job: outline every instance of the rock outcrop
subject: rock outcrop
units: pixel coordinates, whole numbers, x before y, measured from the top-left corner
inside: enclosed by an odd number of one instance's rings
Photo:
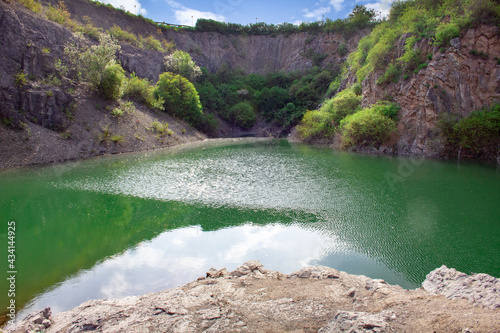
[[[55,64],[57,59],[65,60],[64,49],[65,45],[71,38],[73,32],[59,24],[49,21],[25,8],[20,3],[0,1],[0,110],[0,169],[14,166],[54,162],[100,155],[160,148],[205,138],[205,136],[179,121],[162,112],[154,112],[138,102],[133,107],[133,111],[119,118],[112,116],[111,109],[119,107],[118,103],[106,101],[78,86],[76,88],[57,78]],[[127,44],[122,44],[123,50],[118,57],[130,72],[134,71],[140,76],[156,80],[162,69],[163,52],[135,48]],[[167,122],[173,134],[161,136],[148,129],[155,120],[161,123]],[[95,6],[91,2],[85,1],[87,7]]]
[[[108,332],[280,332],[290,331],[305,332],[496,332],[500,326],[500,308],[488,304],[497,304],[500,297],[498,289],[480,287],[478,292],[475,284],[469,284],[462,294],[486,295],[492,302],[485,304],[474,298],[451,300],[441,295],[435,297],[423,289],[409,290],[388,284],[382,280],[373,280],[367,277],[351,275],[328,267],[308,267],[289,275],[265,269],[259,261],[249,261],[232,271],[211,269],[206,276],[186,285],[166,291],[121,299],[88,301],[73,310],[52,315],[49,308],[29,316],[14,327],[8,328],[7,332],[81,332],[85,331]],[[446,291],[456,278],[462,281],[467,275],[442,267],[429,274],[424,286],[439,294]],[[481,274],[481,281],[492,281],[496,278]],[[457,298],[457,293],[453,293],[452,298]],[[479,279],[473,276],[474,281]]]
[[[400,137],[397,147],[397,154],[439,157],[444,146],[439,136],[437,125],[439,118],[446,114],[460,118],[467,116],[473,111],[500,101],[500,65],[498,61],[500,57],[500,34],[498,26],[488,26],[484,25],[469,30],[460,37],[452,40],[449,47],[444,51],[427,39],[423,39],[415,44],[415,48],[419,50],[422,55],[429,55],[433,58],[428,63],[427,67],[420,70],[417,74],[413,74],[407,79],[401,79],[396,83],[391,83],[380,85],[376,83],[382,72],[375,72],[368,76],[362,83],[364,108],[383,99],[392,99],[401,106],[400,121],[398,126]],[[411,36],[403,35],[397,45],[396,52],[397,58],[402,55],[406,38]]]
[[[468,275],[459,271],[442,266],[428,274],[423,284],[423,288],[431,294],[436,295],[440,294],[450,299],[465,299],[472,303],[493,309],[500,309],[500,280],[487,274],[476,274]]]
[[[369,33],[371,29],[359,30],[354,36],[346,39],[342,35],[328,33],[318,34],[302,33],[263,35],[244,35],[222,34],[215,32],[202,32],[165,30],[161,32],[166,40],[173,42],[178,49],[188,52],[199,66],[207,67],[209,71],[214,72],[224,64],[233,69],[242,69],[247,73],[258,73],[263,74],[279,71],[305,70],[313,66],[311,54],[322,54],[326,57],[319,65],[324,67],[340,65],[344,61],[347,54],[355,49],[360,39]],[[72,18],[84,24],[86,17],[91,17],[94,25],[101,28],[105,31],[116,25],[123,29],[145,37],[150,35],[157,36],[159,32],[157,27],[140,18],[130,15],[124,15],[110,8],[99,6],[86,0],[72,0],[68,9]],[[120,60],[127,71],[136,73],[155,81],[162,72],[163,68],[163,59],[144,52],[139,59],[123,51]],[[42,0],[43,4],[57,6],[59,0]],[[338,52],[340,45],[344,51]]]

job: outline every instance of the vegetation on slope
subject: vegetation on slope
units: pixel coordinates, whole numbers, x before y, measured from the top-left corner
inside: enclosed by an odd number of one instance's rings
[[[446,154],[450,157],[466,158],[487,160],[492,159],[498,159],[500,156],[500,103],[496,103],[491,108],[487,108],[473,112],[469,116],[459,120],[449,119],[441,119],[439,126],[441,127],[446,141]]]
[[[202,68],[203,75],[195,82],[203,106],[208,110],[231,124],[248,130],[258,118],[280,127],[286,131],[296,124],[308,108],[316,107],[327,91],[329,84],[339,72],[334,70],[322,69],[316,67],[307,72],[278,72],[261,75],[254,73],[247,75],[242,70],[232,70],[224,64],[214,73],[209,73],[206,69]]]
[[[452,38],[457,37],[464,30],[483,23],[500,24],[500,4],[492,0],[440,0],[436,1],[424,0],[410,0],[406,1],[398,0],[393,3],[388,20],[375,27],[371,34],[363,38],[359,43],[356,51],[349,55],[348,64],[351,71],[355,72],[359,83],[363,81],[368,74],[376,70],[385,70],[385,74],[376,82],[380,84],[390,81],[398,81],[400,77],[407,78],[412,72],[416,72],[427,65],[428,55],[420,53],[418,49],[414,47],[416,42],[423,38],[430,38],[433,43],[439,46],[446,46]],[[403,55],[397,58],[392,53],[396,41],[400,38],[405,34],[405,43]]]
[[[394,103],[380,101],[370,108],[360,109],[361,97],[356,98],[355,91],[361,91],[360,83],[371,73],[375,71],[381,72],[377,84],[404,79],[426,67],[433,55],[421,54],[415,43],[424,38],[441,49],[447,46],[452,38],[459,37],[464,30],[480,24],[500,24],[500,3],[490,0],[409,0],[394,2],[388,19],[377,25],[369,35],[361,39],[356,50],[349,55],[347,65],[344,69],[344,76],[349,71],[355,74],[358,83],[324,102],[320,109],[308,111],[304,116],[298,128],[300,136],[305,140],[332,140],[335,134],[341,134],[344,146],[358,148],[367,146],[378,147],[391,138],[395,128],[399,106]],[[469,155],[486,155],[485,151],[492,153],[496,144],[494,125],[495,113],[482,111],[463,120],[455,125],[447,124],[446,140],[451,151],[466,150]],[[404,43],[404,52],[398,58],[395,51],[396,42],[401,39]],[[486,145],[487,139],[479,139],[473,144],[470,133],[487,137],[492,143]],[[340,87],[340,79],[331,83],[331,89]]]

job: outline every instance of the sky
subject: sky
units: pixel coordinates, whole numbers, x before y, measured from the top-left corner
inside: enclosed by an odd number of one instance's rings
[[[326,18],[334,20],[340,18],[346,18],[355,5],[363,5],[376,11],[379,17],[388,16],[391,0],[319,0],[315,1],[295,0],[279,0],[275,1],[265,0],[145,0],[99,0],[105,3],[109,3],[116,7],[125,9],[135,14],[140,14],[157,22],[162,22],[193,26],[198,18],[212,19],[225,22],[245,24],[260,22],[277,24],[285,22],[297,24],[322,20]]]

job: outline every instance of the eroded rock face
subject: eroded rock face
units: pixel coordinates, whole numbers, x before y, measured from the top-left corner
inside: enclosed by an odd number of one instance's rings
[[[471,112],[482,108],[500,100],[500,66],[496,59],[500,57],[500,39],[499,28],[495,26],[482,26],[467,31],[461,38],[453,39],[445,52],[441,53],[438,46],[432,45],[427,39],[416,43],[415,48],[419,49],[423,55],[432,55],[432,59],[428,66],[406,80],[400,79],[398,83],[379,85],[375,82],[383,73],[379,72],[371,74],[363,83],[363,107],[369,106],[381,99],[392,98],[402,107],[399,126],[400,138],[396,148],[399,154],[435,157],[440,155],[443,145],[439,137],[439,131],[436,126],[439,118],[446,114],[461,118],[467,116]],[[403,35],[397,46],[398,57],[402,55],[405,38],[410,36]]]
[[[443,266],[429,273],[423,283],[423,288],[431,294],[437,295],[439,294],[451,299],[465,299],[472,303],[493,309],[500,309],[500,280],[487,274],[476,274],[468,275],[451,268]]]
[[[189,52],[197,64],[206,67],[213,72],[224,64],[233,69],[242,68],[247,73],[255,73],[264,74],[279,71],[307,70],[314,66],[313,62],[307,54],[317,53],[323,54],[327,57],[321,62],[320,66],[340,66],[345,59],[345,55],[339,54],[338,50],[341,45],[345,46],[349,52],[355,49],[360,39],[369,33],[368,29],[359,32],[354,36],[346,40],[340,35],[328,33],[318,34],[301,33],[270,35],[225,35],[213,32],[191,32],[177,33],[170,31],[165,32],[166,38],[174,41],[179,49]]]
[[[31,315],[14,327],[9,328],[7,332],[21,332],[43,330],[47,332],[82,332],[86,331],[109,332],[281,332],[287,331],[304,332],[432,332],[436,331],[493,332],[500,327],[500,310],[478,307],[464,300],[453,301],[441,296],[432,296],[423,289],[409,290],[388,284],[382,280],[373,280],[367,277],[351,275],[331,268],[318,266],[305,268],[289,275],[265,269],[259,261],[249,261],[230,272],[225,269],[210,269],[206,276],[180,287],[160,292],[119,299],[89,301],[72,310],[51,316],[49,308]],[[428,276],[447,276],[439,281],[435,292],[440,293],[446,288],[445,284],[454,278],[463,279],[465,274],[441,268]],[[490,287],[490,292],[498,294],[498,290]],[[492,278],[481,277],[482,282]],[[428,277],[429,283],[437,279]],[[475,288],[475,284],[468,284],[469,288]],[[482,305],[473,299],[474,304]]]
[[[377,333],[386,332],[389,325],[388,321],[395,319],[395,314],[390,311],[382,311],[381,313],[373,314],[365,312],[342,311],[338,311],[335,316],[329,324],[318,331],[320,333],[328,333],[349,332],[353,333],[370,332]]]

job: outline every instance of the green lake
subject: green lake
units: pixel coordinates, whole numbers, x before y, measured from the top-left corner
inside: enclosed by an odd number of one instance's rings
[[[467,273],[480,272],[500,277],[500,173],[494,166],[446,161],[423,160],[405,157],[377,157],[334,151],[328,148],[249,138],[245,139],[212,140],[156,152],[129,154],[40,167],[22,168],[0,172],[0,227],[1,252],[0,312],[5,313],[9,300],[7,296],[7,222],[14,221],[16,225],[16,300],[19,318],[30,311],[50,306],[54,312],[70,309],[89,299],[117,298],[162,290],[183,284],[202,276],[211,267],[232,270],[247,260],[259,259],[266,268],[290,273],[307,265],[324,265],[352,273],[382,279],[406,288],[418,288],[430,271],[444,264]]]

